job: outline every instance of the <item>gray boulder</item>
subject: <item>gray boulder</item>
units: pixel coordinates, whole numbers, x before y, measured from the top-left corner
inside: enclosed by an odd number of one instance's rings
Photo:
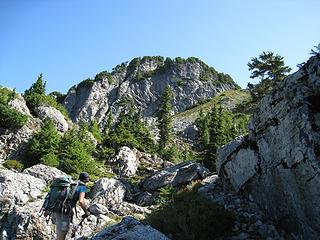
[[[38,200],[38,201],[29,202],[22,206],[14,206],[6,215],[2,216],[2,225],[0,229],[0,239],[6,240],[15,239],[24,239],[28,240],[43,239],[47,240],[52,239],[55,233],[54,229],[51,223],[47,223],[45,218],[40,215],[39,211],[42,205],[43,201]]]
[[[65,132],[69,129],[69,124],[61,112],[53,107],[49,106],[40,106],[35,109],[37,117],[43,120],[47,119],[47,118],[52,120],[59,131],[64,133]]]
[[[121,222],[106,229],[100,232],[91,238],[91,240],[146,240],[170,240],[166,236],[157,230],[148,225],[143,224],[137,220],[129,216],[124,218]]]
[[[186,161],[171,167],[166,168],[155,173],[147,177],[140,182],[140,186],[147,191],[153,191],[165,186],[169,185],[176,186],[186,184],[193,180],[205,178],[209,173],[209,171],[201,165],[201,164],[189,161]]]
[[[0,198],[5,198],[10,199],[11,203],[17,205],[23,205],[29,201],[36,198],[41,195],[42,191],[46,187],[45,181],[23,173],[17,173],[10,170],[0,170]]]
[[[124,200],[127,192],[127,189],[125,185],[120,181],[116,179],[114,179],[102,178],[96,182],[92,191],[93,201],[93,203],[99,203],[106,206],[111,206],[115,204],[119,204],[123,203]]]
[[[125,146],[120,148],[118,153],[110,162],[116,166],[113,167],[113,171],[118,174],[122,177],[131,177],[135,175],[138,169],[139,161],[136,156],[137,150],[135,149],[132,150],[128,147]]]
[[[320,234],[320,183],[320,169],[319,164],[320,154],[320,62],[319,55],[311,58],[300,70],[289,76],[277,85],[272,92],[263,98],[251,120],[250,135],[244,138],[238,143],[232,143],[219,150],[217,164],[219,174],[226,186],[231,186],[236,191],[242,189],[250,194],[253,199],[266,214],[271,219],[279,226],[302,239],[317,239]]]
[[[53,178],[60,176],[63,176],[68,175],[55,167],[50,167],[42,164],[38,164],[24,170],[23,173],[39,178],[45,181],[47,185]]]

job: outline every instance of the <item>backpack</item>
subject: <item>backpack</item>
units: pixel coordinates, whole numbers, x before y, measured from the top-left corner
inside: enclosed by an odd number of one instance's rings
[[[39,212],[43,211],[45,214],[45,216],[49,216],[49,220],[51,216],[52,213],[55,212],[65,214],[71,214],[74,203],[75,192],[76,192],[78,186],[78,182],[74,183],[69,177],[65,176],[66,177],[60,177],[53,179],[52,184],[51,182],[50,190],[46,196],[42,207]]]

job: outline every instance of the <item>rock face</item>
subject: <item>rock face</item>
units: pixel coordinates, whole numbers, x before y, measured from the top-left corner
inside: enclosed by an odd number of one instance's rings
[[[64,133],[65,132],[68,130],[69,126],[69,125],[62,113],[58,110],[50,106],[38,106],[35,111],[37,115],[41,120],[50,119],[53,121],[59,131]]]
[[[175,113],[182,111],[201,100],[214,97],[218,92],[234,88],[237,86],[229,76],[217,72],[198,59],[192,58],[186,60],[166,62],[160,57],[145,57],[134,59],[120,70],[115,70],[108,76],[98,78],[93,82],[85,82],[81,83],[75,88],[70,89],[64,103],[73,121],[78,122],[90,122],[95,118],[102,126],[106,123],[107,113],[112,112],[113,116],[117,117],[122,108],[127,105],[132,104],[141,111],[143,117],[154,117],[159,105],[159,100],[167,85],[171,86],[173,93],[173,109]]]
[[[317,239],[320,234],[320,183],[320,169],[319,164],[320,154],[320,61],[319,55],[311,58],[298,72],[288,76],[285,80],[278,84],[272,92],[263,98],[251,121],[252,125],[249,136],[239,139],[220,149],[217,164],[219,174],[226,184],[229,183],[237,191],[241,189],[251,194],[254,200],[267,215],[278,225],[302,239]]]
[[[26,174],[22,173],[18,173],[8,170],[0,170],[0,197],[10,199],[11,202],[16,205],[22,205],[29,201],[29,200],[37,198],[41,193],[42,190],[45,186],[45,182],[42,180]]]
[[[16,97],[9,102],[8,104],[9,106],[23,114],[28,115],[26,116],[31,116],[30,112],[23,97],[19,94],[16,94],[17,97]]]
[[[140,222],[132,217],[125,217],[120,223],[112,226],[102,231],[90,239],[93,240],[112,240],[110,239],[117,240],[152,240],[150,239],[159,240],[170,240],[166,236],[157,230],[148,225],[145,225]]]
[[[42,191],[45,187],[45,181],[23,173],[18,173],[8,170],[0,170],[0,207],[1,211],[0,216],[0,239],[49,239],[48,236],[52,236],[52,230],[45,222],[44,217],[39,217],[39,211],[42,205],[43,200],[36,199],[42,194]]]
[[[28,123],[20,129],[15,130],[1,129],[0,127],[0,163],[4,162],[7,159],[20,159],[22,156],[27,143],[32,136],[32,135],[35,131],[36,127],[32,127],[32,121],[34,120],[29,119]]]
[[[20,129],[13,130],[7,129],[0,129],[0,163],[4,162],[7,159],[20,159],[22,156],[27,142],[28,142],[32,135],[38,128],[40,124],[40,120],[32,117],[24,99],[20,94],[16,94],[16,97],[7,104],[7,105],[23,114],[28,116],[28,121],[25,126]]]
[[[188,161],[176,165],[172,167],[166,168],[155,173],[147,177],[140,182],[141,188],[147,191],[153,191],[165,186],[169,185],[176,186],[188,183],[193,180],[204,178],[209,174],[209,171],[200,164]]]

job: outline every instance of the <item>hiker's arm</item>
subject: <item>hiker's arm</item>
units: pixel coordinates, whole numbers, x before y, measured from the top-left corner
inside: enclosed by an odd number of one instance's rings
[[[90,215],[90,212],[89,212],[87,207],[85,203],[85,192],[80,192],[79,197],[79,204],[81,208],[82,208],[86,215]]]

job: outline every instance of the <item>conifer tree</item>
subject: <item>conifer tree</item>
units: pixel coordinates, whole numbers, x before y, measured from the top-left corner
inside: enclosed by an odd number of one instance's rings
[[[38,77],[37,81],[34,83],[32,85],[29,89],[25,91],[24,95],[27,96],[29,96],[33,94],[45,95],[46,86],[46,82],[43,81],[42,76],[43,78],[42,72]]]
[[[61,141],[61,137],[56,128],[52,120],[46,120],[43,126],[40,131],[34,134],[28,145],[26,150],[25,165],[27,166],[31,166],[35,164],[41,163],[53,166],[58,166],[57,158],[53,158],[59,153],[59,146]]]
[[[171,104],[172,98],[172,91],[170,87],[171,86],[167,86],[161,98],[161,100],[158,115],[158,126],[160,138],[159,141],[159,145],[160,149],[166,149],[172,142],[173,129],[172,124],[172,102]]]
[[[256,85],[249,83],[248,86],[250,92],[254,103],[256,103],[272,89],[274,85],[285,78],[287,73],[291,72],[291,68],[285,65],[283,57],[279,55],[272,52],[264,52],[258,56],[260,57],[255,57],[251,59],[251,61],[247,64],[251,73],[250,78],[259,78],[260,82]]]

